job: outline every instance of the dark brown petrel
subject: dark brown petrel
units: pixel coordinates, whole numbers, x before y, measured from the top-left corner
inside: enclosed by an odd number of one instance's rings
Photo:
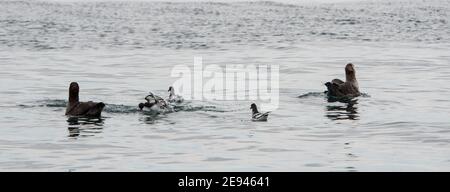
[[[83,116],[96,117],[100,117],[103,109],[105,106],[105,104],[101,102],[100,103],[92,102],[93,101],[85,102],[80,102],[79,99],[79,87],[78,83],[74,82],[73,81],[70,85],[69,90],[69,101],[66,110],[66,115],[75,116]]]
[[[356,73],[355,69],[353,64],[349,63],[350,64],[347,64],[345,68],[346,80],[345,82],[339,79],[335,79],[330,82],[325,83],[326,86],[328,90],[328,94],[329,96],[340,97],[356,97],[361,95],[359,91],[359,88],[355,73]]]

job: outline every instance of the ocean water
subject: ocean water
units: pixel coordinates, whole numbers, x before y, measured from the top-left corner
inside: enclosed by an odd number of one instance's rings
[[[0,171],[450,171],[450,1],[427,0],[389,1],[378,0],[330,3],[267,1],[245,2],[118,2],[0,1]],[[159,114],[140,112],[136,107],[150,91],[166,97],[167,89],[176,79],[169,74],[175,65],[192,65],[195,56],[202,56],[204,65],[263,64],[280,66],[279,108],[270,114],[268,122],[252,122],[249,107],[252,101],[210,101],[188,100],[177,106],[176,112]],[[325,89],[324,83],[334,78],[344,78],[344,65],[350,62],[355,64],[361,91],[366,94],[347,103],[328,101],[323,93]],[[64,115],[69,84],[76,80],[81,86],[81,100],[103,101],[107,104],[102,119],[71,118]]]

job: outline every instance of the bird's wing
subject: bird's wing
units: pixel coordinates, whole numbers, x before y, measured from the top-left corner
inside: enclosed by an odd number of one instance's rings
[[[358,88],[353,85],[352,83],[348,82],[345,83],[340,85],[339,86],[339,91],[346,96],[358,96],[360,94]]]
[[[345,83],[345,82],[339,79],[333,79],[331,82],[334,84],[339,84],[337,85],[341,84]]]
[[[252,116],[252,118],[257,119],[264,117],[269,115],[270,112],[265,112],[267,113],[257,113]]]
[[[80,102],[70,110],[69,114],[74,115],[90,115],[88,114],[91,110],[99,108],[98,105],[100,103],[97,103],[89,101],[90,102]],[[103,109],[102,107],[101,109]]]
[[[327,94],[331,96],[335,96],[339,97],[343,95],[342,92],[341,87],[342,89],[342,85],[346,84],[345,83],[341,84],[337,84],[332,82],[328,82],[324,85],[327,87]],[[332,81],[339,82],[335,80],[334,80]]]

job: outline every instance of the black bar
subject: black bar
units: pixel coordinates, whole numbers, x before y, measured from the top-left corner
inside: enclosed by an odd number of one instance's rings
[[[284,189],[298,189],[294,191],[303,191],[307,188],[318,190],[354,190],[358,191],[373,190],[390,190],[394,189],[403,190],[407,188],[416,189],[424,188],[428,190],[439,186],[446,187],[448,180],[448,173],[296,173],[266,172],[245,173],[225,172],[213,172],[209,173],[203,172],[195,173],[189,172],[157,173],[124,173],[1,173],[2,178],[1,182],[3,186],[19,181],[25,184],[20,185],[14,185],[15,188],[30,187],[43,187],[46,189],[52,188],[57,184],[62,184],[73,189],[83,189],[89,184],[89,189],[96,189],[103,190],[107,188],[114,190],[126,190],[155,191],[155,189],[164,189],[161,191],[223,191],[238,192],[257,191],[261,192],[276,191]],[[364,188],[360,188],[356,186],[364,186]]]

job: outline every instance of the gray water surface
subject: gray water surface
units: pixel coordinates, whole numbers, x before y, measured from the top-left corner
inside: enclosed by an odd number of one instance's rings
[[[0,171],[450,171],[450,51],[450,1],[408,1],[394,2],[382,1],[366,2],[291,4],[275,2],[191,3],[133,2],[58,3],[43,1],[0,1]],[[157,115],[139,112],[136,106],[150,90],[162,96],[176,79],[169,76],[174,65],[192,65],[194,56],[202,56],[204,65],[257,64],[280,64],[280,107],[271,113],[268,122],[251,122],[249,106],[252,101],[187,101],[179,105],[177,112]],[[328,102],[323,93],[325,89],[324,83],[334,78],[344,78],[344,65],[349,62],[355,63],[361,91],[366,94],[348,103]],[[70,118],[64,116],[68,86],[73,80],[80,83],[82,100],[104,101],[107,105],[102,119]]]

